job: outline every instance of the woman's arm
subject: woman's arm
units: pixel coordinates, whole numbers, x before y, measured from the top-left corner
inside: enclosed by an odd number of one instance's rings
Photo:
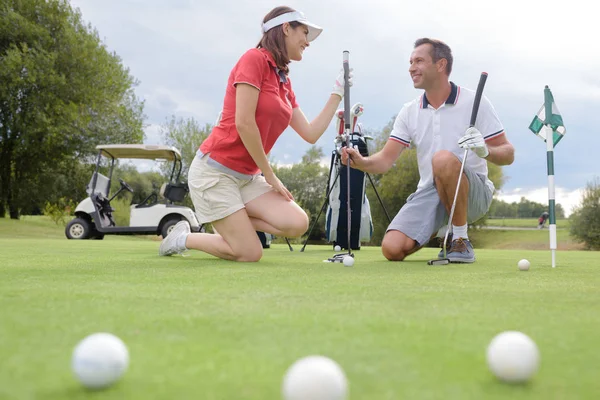
[[[289,201],[293,200],[293,196],[275,175],[270,165],[261,140],[260,132],[256,123],[255,114],[258,101],[259,91],[256,87],[248,84],[238,83],[236,87],[236,109],[235,120],[236,128],[241,139],[248,152],[258,167],[262,172],[266,180],[274,189],[285,197]]]
[[[299,107],[298,107],[293,110],[290,126],[306,141],[313,144],[321,137],[329,125],[342,99],[338,95],[332,94],[322,110],[316,118],[310,123],[302,111]]]
[[[239,135],[242,141],[250,155],[264,175],[273,174],[272,170],[262,144],[260,133],[256,122],[255,115],[260,91],[255,87],[251,85],[242,83],[238,83],[236,87],[236,103],[235,124]]]

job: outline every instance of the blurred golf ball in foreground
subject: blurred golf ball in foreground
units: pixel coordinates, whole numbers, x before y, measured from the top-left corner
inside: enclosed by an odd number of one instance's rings
[[[348,386],[347,380],[343,371],[339,365],[334,361],[324,356],[308,356],[297,361],[288,369],[284,377],[282,388],[283,400],[343,400],[347,398]]]
[[[519,383],[527,381],[537,372],[539,365],[539,352],[536,344],[531,338],[522,332],[514,331],[505,331],[495,336],[487,347],[487,363],[490,370],[497,378],[503,381],[511,383]]]
[[[127,369],[129,362],[129,356],[127,348],[121,339],[109,333],[96,333],[86,337],[78,343],[73,352],[72,359],[72,368],[74,373],[77,378],[84,386],[94,389],[98,389],[107,387],[118,381]]]

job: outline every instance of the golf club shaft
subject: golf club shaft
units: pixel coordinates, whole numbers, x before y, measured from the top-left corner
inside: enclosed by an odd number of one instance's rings
[[[349,51],[343,51],[343,58],[344,80],[344,109],[346,141],[346,148],[350,147],[351,124],[350,117],[350,101],[349,70]],[[348,254],[351,254],[351,221],[350,198],[350,164],[351,160],[348,156],[347,169],[347,183],[346,181],[347,189],[347,240]]]
[[[460,170],[458,178],[457,185],[454,198],[451,209],[447,228],[444,241],[444,258],[446,258],[447,247],[447,241],[450,230],[452,224],[453,216],[459,191],[462,177],[467,156],[469,150],[465,149],[463,156]]]

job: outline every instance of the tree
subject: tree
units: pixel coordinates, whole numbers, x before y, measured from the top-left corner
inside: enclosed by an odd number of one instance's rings
[[[591,250],[600,250],[600,178],[596,178],[588,183],[583,193],[582,199],[579,206],[575,208],[570,218],[570,233],[577,241],[585,243],[586,247]]]
[[[207,123],[202,127],[193,117],[187,118],[176,117],[174,115],[162,125],[160,129],[161,134],[164,138],[166,144],[175,147],[181,152],[182,158],[182,177],[187,177],[188,171],[191,164],[201,143],[206,139],[212,130],[213,126]],[[170,170],[167,172],[170,174]]]
[[[524,197],[522,197],[519,202],[508,203],[498,199],[493,199],[491,208],[490,206],[489,216],[493,218],[538,218],[544,211],[548,212],[548,205],[546,205],[529,200]],[[556,218],[564,218],[565,216],[564,209],[561,204],[556,204],[555,213]]]
[[[93,28],[83,23],[80,12],[72,9],[67,0],[7,0],[0,5],[0,107],[0,216],[4,217],[7,208],[12,218],[18,218],[23,207],[38,198],[48,197],[37,184],[41,175],[50,176],[65,159],[75,158],[84,160],[95,152],[95,145],[114,141],[123,142],[143,142],[143,103],[134,96],[133,89],[137,84],[116,54],[109,52]]]

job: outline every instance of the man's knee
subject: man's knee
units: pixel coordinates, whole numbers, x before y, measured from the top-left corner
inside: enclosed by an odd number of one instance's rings
[[[404,234],[398,231],[389,231],[384,237],[381,247],[382,249],[382,253],[389,261],[402,261],[413,251],[416,245],[415,241],[409,238]]]
[[[446,150],[442,150],[435,153],[432,159],[432,168],[434,176],[438,177],[451,176],[455,177],[460,169],[461,161],[451,152]]]

